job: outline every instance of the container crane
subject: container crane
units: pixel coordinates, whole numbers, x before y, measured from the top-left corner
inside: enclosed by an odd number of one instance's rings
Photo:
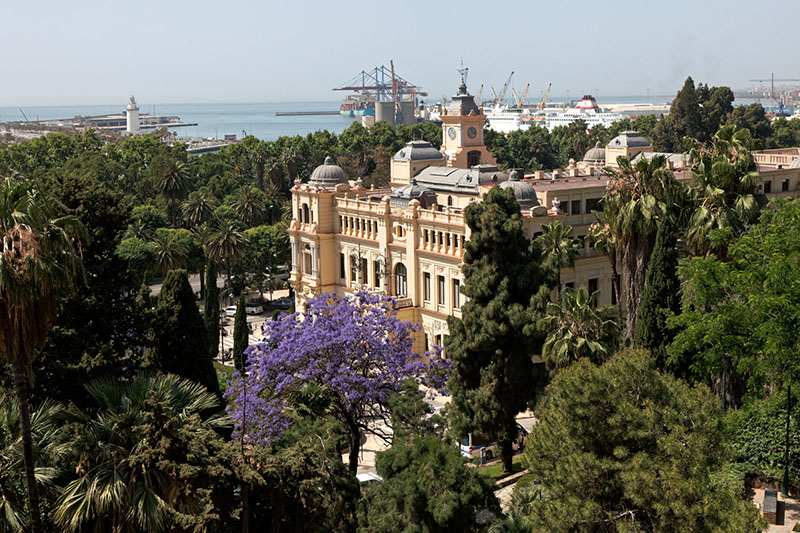
[[[775,89],[774,84],[777,80],[777,82],[796,82],[800,81],[800,79],[774,79],[774,73],[772,73],[770,79],[752,79],[748,81],[753,82],[757,82],[761,83],[770,82],[770,97],[772,100],[776,100],[775,95]]]
[[[548,99],[552,83],[548,83],[548,86],[541,100],[539,107],[542,112],[545,108],[547,100]]]

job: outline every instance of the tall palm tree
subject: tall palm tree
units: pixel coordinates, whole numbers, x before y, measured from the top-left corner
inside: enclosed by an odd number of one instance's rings
[[[626,345],[631,345],[640,300],[645,281],[647,266],[654,243],[659,219],[676,213],[685,195],[683,187],[665,167],[666,159],[659,154],[650,159],[642,158],[634,165],[625,157],[618,157],[619,170],[609,167],[605,169],[609,182],[601,202],[604,218],[615,240],[616,262],[621,269],[622,293],[627,314],[624,335]]]
[[[264,183],[265,165],[268,159],[268,153],[266,143],[260,142],[250,151],[250,159],[255,168],[255,185],[260,191],[263,187]]]
[[[107,377],[95,380],[86,387],[99,412],[95,414],[83,412],[73,407],[67,414],[67,420],[83,425],[83,430],[72,447],[80,453],[78,476],[65,487],[57,502],[55,513],[56,522],[65,531],[171,531],[170,517],[176,513],[196,513],[196,503],[183,491],[182,482],[170,472],[159,470],[157,461],[144,464],[145,459],[137,452],[149,445],[146,430],[148,406],[156,404],[166,406],[170,426],[179,427],[188,423],[191,418],[219,408],[218,399],[201,385],[174,375],[139,374],[127,384]],[[230,425],[223,414],[215,414],[201,423],[201,427],[220,428]]]
[[[0,395],[0,531],[21,532],[25,531],[29,524],[29,518],[25,508],[25,498],[19,489],[24,485],[24,455],[22,443],[20,410],[16,401],[11,397]],[[31,414],[31,437],[37,451],[35,473],[37,484],[52,488],[58,473],[58,466],[63,460],[67,451],[62,438],[62,426],[57,418],[62,410],[61,406],[47,399],[38,409]]]
[[[191,192],[188,197],[181,205],[181,209],[184,221],[188,228],[192,228],[212,220],[214,216],[214,211],[217,206],[217,201],[212,195],[203,190]]]
[[[574,266],[574,261],[578,254],[578,242],[572,236],[572,227],[558,222],[543,224],[542,229],[543,233],[536,240],[541,249],[546,262],[555,270],[556,276],[556,301],[559,301],[561,297],[561,268]]]
[[[586,357],[598,364],[613,355],[618,343],[619,332],[617,321],[605,318],[606,309],[598,309],[596,305],[597,291],[590,295],[585,287],[581,287],[576,291],[568,288],[565,292],[563,300],[560,304],[549,302],[546,309],[545,326],[550,330],[542,349],[542,356],[549,366],[556,368],[562,368],[581,358]]]
[[[267,222],[272,224],[279,220],[282,208],[285,202],[285,197],[279,187],[270,182],[264,185],[264,191],[267,214]]]
[[[244,234],[235,223],[220,223],[209,236],[207,247],[207,251],[212,258],[225,266],[227,273],[227,294],[229,301],[232,295],[231,268],[240,262],[246,253],[248,245],[246,236]]]
[[[697,255],[707,255],[713,252],[725,260],[727,253],[727,242],[743,233],[746,227],[757,220],[762,207],[766,204],[765,196],[757,192],[756,187],[762,181],[750,149],[754,145],[748,129],[738,129],[734,124],[720,127],[708,146],[695,141],[690,151],[692,190],[698,204],[691,217],[686,242],[690,251]]]
[[[161,231],[157,231],[153,239],[149,243],[155,254],[155,262],[153,266],[154,272],[164,277],[169,270],[180,268],[185,268],[189,250],[186,249],[182,243],[177,240],[175,230],[165,231]]]
[[[158,190],[164,198],[169,206],[170,210],[170,216],[173,227],[177,225],[177,206],[179,201],[183,198],[190,187],[190,174],[187,164],[182,161],[176,159],[172,159],[167,163],[162,172],[158,184]]]
[[[32,364],[36,349],[44,344],[49,326],[56,317],[58,297],[74,288],[75,281],[83,271],[80,255],[81,242],[88,242],[87,232],[78,219],[70,215],[51,218],[60,205],[51,199],[45,199],[24,180],[7,178],[0,183],[0,231],[3,247],[0,256],[0,360],[10,363],[19,408],[31,530],[35,533],[41,532],[41,525],[31,429],[30,400]]]
[[[616,259],[616,240],[608,225],[603,222],[598,222],[591,225],[588,230],[587,239],[596,253],[604,255],[608,258],[610,264],[612,281],[612,301],[616,305],[617,315],[621,320],[621,308],[619,304],[620,298],[620,282]]]
[[[256,226],[264,222],[267,217],[267,206],[266,197],[263,191],[251,186],[243,186],[234,193],[234,201],[233,206],[243,223],[249,227]]]

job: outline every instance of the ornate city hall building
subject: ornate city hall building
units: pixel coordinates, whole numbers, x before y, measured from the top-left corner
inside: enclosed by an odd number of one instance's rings
[[[305,300],[329,291],[341,296],[367,289],[396,297],[400,318],[423,326],[414,348],[421,353],[435,344],[441,345],[448,334],[447,316],[459,316],[465,299],[459,288],[464,284],[461,269],[465,242],[471,237],[462,212],[468,204],[479,201],[492,187],[510,188],[519,202],[526,235],[531,239],[540,234],[542,225],[558,220],[574,228],[573,235],[583,244],[574,267],[561,270],[562,285],[599,291],[598,304],[612,304],[611,271],[607,257],[595,254],[584,240],[608,181],[601,169],[623,155],[633,160],[654,155],[651,143],[635,131],[622,132],[605,147],[595,146],[578,162],[570,161],[568,168],[524,176],[519,170],[501,171],[483,141],[484,115],[463,83],[442,116],[443,145],[439,151],[426,141],[412,141],[392,156],[390,188],[379,190],[363,188],[360,178],[353,181],[329,158],[314,171],[308,183],[295,182],[292,192],[293,219],[288,230],[291,243],[291,281],[296,293],[296,307],[302,310]],[[681,154],[664,154],[676,177],[687,180],[686,158]],[[790,189],[796,191],[796,175]]]

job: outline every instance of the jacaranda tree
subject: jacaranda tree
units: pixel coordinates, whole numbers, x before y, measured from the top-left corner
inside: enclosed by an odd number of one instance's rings
[[[390,426],[389,396],[403,390],[403,382],[409,378],[440,389],[446,378],[446,363],[435,355],[428,364],[413,349],[413,333],[419,326],[397,319],[393,298],[362,292],[350,298],[338,298],[332,294],[323,294],[307,302],[307,310],[267,324],[264,335],[267,342],[249,347],[245,352],[247,357],[246,376],[237,373],[226,395],[230,403],[229,410],[235,424],[234,438],[253,444],[268,444],[280,435],[291,423],[288,413],[295,406],[293,400],[307,385],[318,385],[327,397],[330,413],[338,420],[347,436],[350,470],[355,473],[363,434],[371,433],[380,438],[387,438],[375,421],[380,419]]]

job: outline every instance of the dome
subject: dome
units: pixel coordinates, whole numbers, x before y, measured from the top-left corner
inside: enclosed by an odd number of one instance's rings
[[[789,166],[790,169],[795,169],[800,168],[800,158],[795,158],[791,163]]]
[[[412,178],[410,184],[394,190],[390,195],[390,206],[407,207],[412,200],[418,200],[422,208],[428,208],[437,203],[436,193],[430,189],[417,184],[416,178]]]
[[[416,140],[407,143],[404,148],[400,150],[393,156],[393,160],[398,161],[421,161],[440,160],[445,157],[429,142],[422,140]]]
[[[309,185],[315,186],[328,189],[333,189],[339,184],[348,183],[347,176],[342,168],[334,164],[331,157],[327,156],[323,164],[315,168],[309,181]]]
[[[498,186],[502,189],[510,189],[519,203],[522,210],[526,210],[539,205],[538,197],[532,184],[521,180],[521,171],[514,169],[510,172],[508,180]]]
[[[612,148],[627,147],[650,147],[651,143],[638,132],[629,130],[627,131],[623,131],[616,137],[609,142],[607,146]]]
[[[602,146],[600,141],[597,141],[594,147],[587,151],[583,157],[583,161],[587,163],[598,163],[605,164],[605,150]]]

